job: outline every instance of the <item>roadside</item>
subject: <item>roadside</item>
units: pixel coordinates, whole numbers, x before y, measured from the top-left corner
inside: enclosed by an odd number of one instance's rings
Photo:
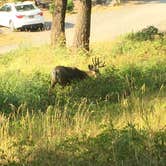
[[[162,31],[166,31],[166,17],[164,17],[166,14],[166,2],[165,0],[161,2],[159,1],[151,1],[148,3],[139,3],[133,4],[129,3],[118,7],[113,8],[109,6],[105,6],[101,7],[97,6],[93,9],[91,27],[91,37],[90,42],[99,42],[108,41],[112,40],[118,36],[132,31],[136,31],[141,29],[149,25],[153,25],[157,27]],[[51,16],[47,10],[43,10],[46,23],[47,30],[43,31],[35,32],[11,32],[6,28],[0,26],[0,54],[4,53],[19,47],[21,45],[31,45],[36,46],[44,44],[50,44],[50,34],[51,20]],[[74,27],[76,20],[76,15],[74,14],[71,15],[67,14],[66,21],[66,31],[67,45],[69,46],[72,44],[74,31]]]

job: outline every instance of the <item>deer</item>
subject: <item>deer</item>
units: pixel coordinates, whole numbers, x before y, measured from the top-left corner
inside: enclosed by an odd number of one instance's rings
[[[84,71],[79,69],[76,67],[57,66],[52,70],[51,75],[51,85],[50,89],[54,88],[57,83],[64,87],[67,85],[71,84],[71,82],[75,80],[79,81],[85,79],[89,77],[94,77],[96,78],[100,73],[99,68],[101,68],[105,66],[105,62],[100,61],[100,59],[95,57],[96,58],[92,58],[92,64],[89,64],[88,67],[89,70],[88,71]]]

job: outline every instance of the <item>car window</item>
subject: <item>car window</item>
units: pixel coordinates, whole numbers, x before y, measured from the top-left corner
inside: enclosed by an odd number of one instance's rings
[[[2,7],[1,6],[0,11],[6,12],[10,12],[11,10],[11,6],[7,5],[6,5]]]
[[[31,4],[27,4],[29,5],[21,5],[15,6],[16,10],[20,12],[23,11],[35,10],[34,9],[36,8]]]

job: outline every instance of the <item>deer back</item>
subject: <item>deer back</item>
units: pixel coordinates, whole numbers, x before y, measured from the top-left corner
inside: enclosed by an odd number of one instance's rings
[[[51,87],[54,87],[56,83],[59,83],[60,85],[65,86],[66,84],[70,84],[71,82],[71,81],[75,80],[79,80],[84,79],[88,76],[86,72],[83,71],[78,69],[79,68],[73,67],[58,66],[54,68],[51,74]]]
[[[53,70],[51,74],[51,88],[53,88],[54,87],[56,83],[58,83],[63,86],[64,86],[71,83],[71,81],[76,80],[80,80],[84,79],[88,77],[96,77],[99,72],[99,68],[104,67],[105,65],[105,61],[104,63],[97,58],[92,58],[92,64],[90,64],[88,65],[89,71],[84,71],[79,69],[75,67],[56,66]]]

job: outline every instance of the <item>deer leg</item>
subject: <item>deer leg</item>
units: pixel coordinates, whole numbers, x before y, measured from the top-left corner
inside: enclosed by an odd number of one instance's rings
[[[52,94],[51,93],[51,90],[55,87],[56,83],[55,81],[51,80],[51,85],[48,90],[48,95]]]
[[[57,83],[53,80],[51,80],[51,87],[49,88],[54,88],[56,84]]]

